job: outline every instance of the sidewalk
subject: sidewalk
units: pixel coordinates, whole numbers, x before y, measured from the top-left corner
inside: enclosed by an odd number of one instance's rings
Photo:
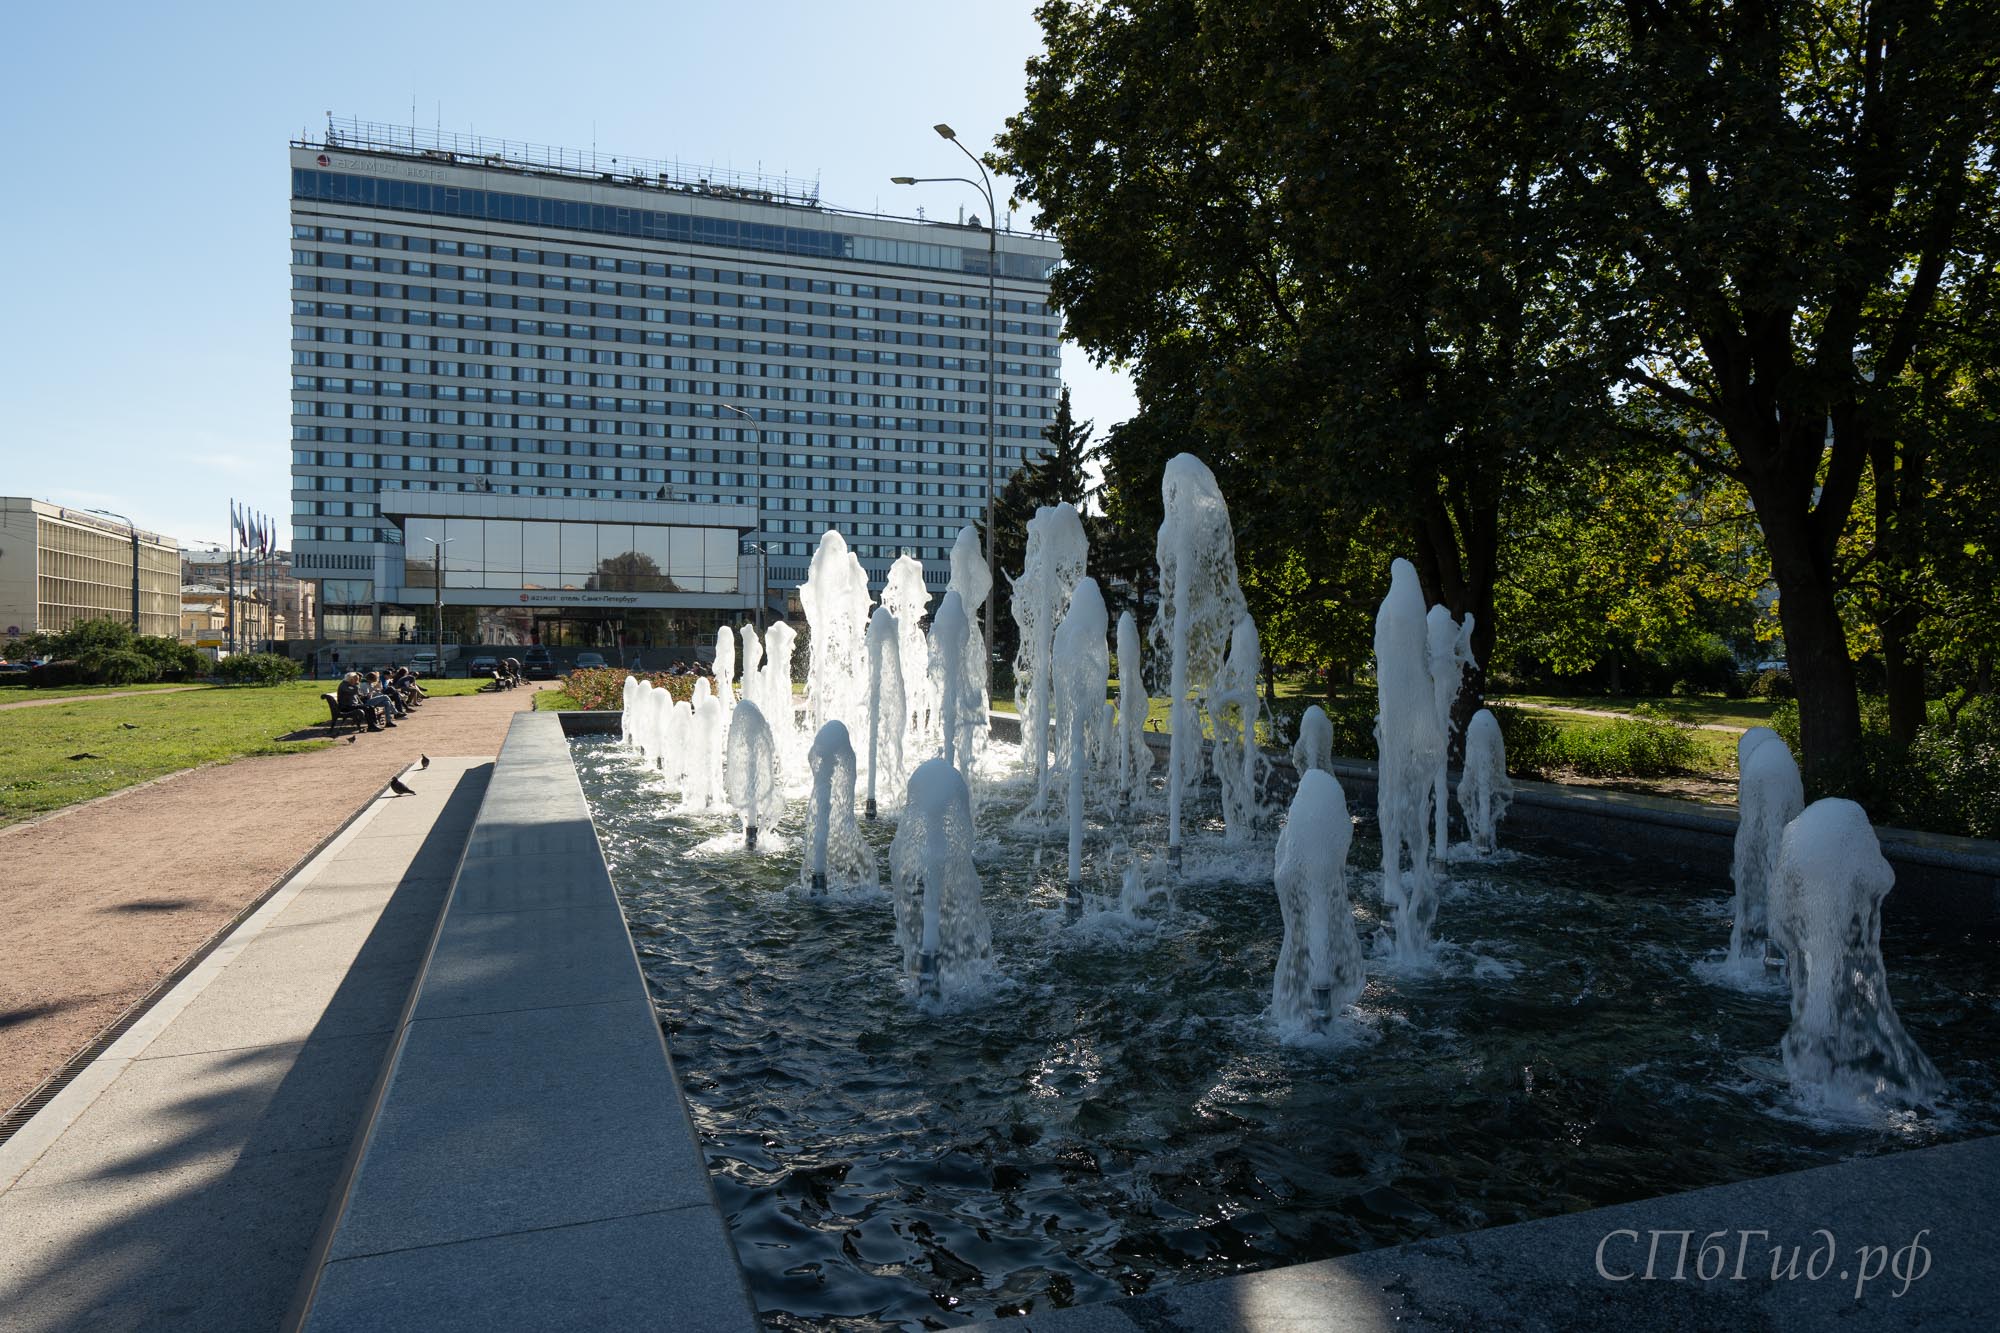
[[[428,770],[406,774],[417,796],[380,798],[0,1149],[0,1330],[187,1328],[209,1331],[275,1329],[292,1299],[390,1046],[492,770],[488,759],[434,757]]]
[[[0,830],[0,939],[7,940],[5,967],[0,972],[0,1113],[12,1107],[333,833],[394,775],[423,755],[497,755],[513,713],[531,708],[534,690],[526,689],[431,700],[398,728],[308,753],[252,758],[195,770],[78,806],[32,823]],[[420,773],[409,780],[421,791],[427,782]]]
[[[0,711],[27,708],[50,706],[58,704],[168,694],[213,688],[205,684],[192,684],[152,690],[125,690],[96,693],[59,695],[55,697],[30,699],[0,703]]]

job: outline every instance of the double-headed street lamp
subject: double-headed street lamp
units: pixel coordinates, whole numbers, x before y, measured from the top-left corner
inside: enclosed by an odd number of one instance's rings
[[[132,630],[135,636],[141,634],[140,603],[140,541],[138,529],[130,518],[122,514],[101,509],[90,509],[86,512],[119,519],[126,523],[130,532],[132,561],[131,609]]]
[[[998,330],[996,291],[997,265],[997,207],[990,176],[981,160],[962,144],[951,126],[941,123],[934,126],[936,133],[959,149],[980,171],[981,180],[962,177],[921,178],[905,176],[891,177],[892,183],[902,185],[951,182],[968,184],[981,191],[988,205],[987,224],[989,239],[986,364],[987,400],[985,542],[990,588],[985,605],[985,639],[989,658],[995,642],[998,575],[995,538],[996,402],[998,372],[996,334]],[[992,664],[985,664],[989,676]]]

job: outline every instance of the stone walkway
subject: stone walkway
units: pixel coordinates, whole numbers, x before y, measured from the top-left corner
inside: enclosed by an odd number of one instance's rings
[[[487,758],[433,758],[428,770],[407,774],[417,796],[381,797],[0,1149],[0,1331],[137,1329],[272,1330],[293,1301],[425,953],[492,768]]]
[[[0,940],[7,941],[0,971],[0,1110],[11,1108],[319,845],[420,754],[495,756],[513,715],[532,706],[532,687],[503,692],[431,700],[398,728],[312,752],[253,758],[199,768],[0,831]],[[410,780],[420,791],[428,781],[420,774]]]

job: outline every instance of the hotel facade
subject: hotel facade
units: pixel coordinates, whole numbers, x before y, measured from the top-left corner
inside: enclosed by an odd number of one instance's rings
[[[1040,452],[1058,392],[1058,326],[1047,305],[1055,242],[983,226],[859,215],[822,208],[810,182],[694,172],[672,165],[346,121],[291,147],[293,573],[318,584],[323,636],[334,639],[429,638],[438,607],[452,640],[603,647],[690,644],[763,608],[780,615],[824,529],[840,529],[878,586],[900,552],[917,554],[940,592],[949,548],[963,525],[983,528],[988,493]],[[989,310],[989,244],[998,248]]]

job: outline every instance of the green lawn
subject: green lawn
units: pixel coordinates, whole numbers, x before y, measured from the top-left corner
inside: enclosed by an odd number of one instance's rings
[[[82,699],[45,708],[0,711],[0,824],[14,822],[189,767],[252,755],[283,753],[323,747],[325,740],[283,741],[277,738],[326,722],[326,707],[319,697],[326,682],[298,682],[272,687],[213,688],[194,692],[103,700]]]
[[[1643,704],[1655,718],[1669,718],[1696,726],[1721,725],[1747,728],[1767,724],[1779,701],[1770,699],[1731,699],[1719,696],[1682,697],[1566,696],[1517,694],[1493,697],[1490,701],[1510,704],[1581,709],[1605,712],[1630,713]]]

